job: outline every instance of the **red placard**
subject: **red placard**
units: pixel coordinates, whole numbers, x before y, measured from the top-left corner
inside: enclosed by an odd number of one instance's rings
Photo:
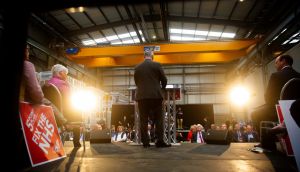
[[[50,162],[56,160],[66,157],[62,142],[60,138],[58,130],[52,108],[50,106],[38,105],[32,105],[28,103],[24,102],[20,102],[20,117],[23,130],[24,137],[26,142],[27,149],[30,157],[31,163],[33,167]]]
[[[277,115],[278,117],[279,123],[282,123],[284,119],[283,120],[283,115],[279,104],[274,105],[276,106]]]
[[[294,155],[290,139],[288,135],[284,136],[280,138],[280,142],[284,148],[286,152],[286,153],[288,156],[292,156]],[[284,122],[284,119],[281,108],[279,104],[274,105],[276,106],[277,115],[279,120],[279,124],[280,123]]]

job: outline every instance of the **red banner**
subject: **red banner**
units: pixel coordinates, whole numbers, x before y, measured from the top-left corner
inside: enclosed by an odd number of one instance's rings
[[[31,104],[24,102],[20,102],[20,116],[23,132],[31,162],[33,167],[66,157],[61,139],[58,130],[52,108],[50,106],[38,105],[32,106]]]

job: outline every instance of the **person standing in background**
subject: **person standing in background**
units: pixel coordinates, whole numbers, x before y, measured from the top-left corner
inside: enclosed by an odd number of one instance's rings
[[[182,107],[178,107],[178,110],[176,114],[177,122],[178,129],[183,129],[183,112],[181,108]]]

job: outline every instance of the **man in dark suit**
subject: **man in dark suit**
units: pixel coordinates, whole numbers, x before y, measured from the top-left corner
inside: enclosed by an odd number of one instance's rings
[[[299,73],[292,68],[293,60],[291,56],[287,55],[281,55],[283,56],[278,56],[275,61],[275,66],[278,72],[272,73],[265,94],[265,100],[266,104],[257,109],[251,114],[252,120],[256,126],[258,130],[256,131],[260,131],[259,125],[260,121],[273,121],[277,123],[278,119],[276,111],[275,104],[278,104],[278,99],[279,101],[280,97],[281,90],[284,85],[288,81],[293,78],[300,78],[300,73]]]
[[[135,98],[138,103],[139,112],[141,125],[141,139],[144,147],[146,148],[150,146],[149,141],[148,132],[148,120],[151,115],[155,119],[153,119],[155,126],[155,134],[157,138],[156,145],[158,147],[166,147],[170,146],[163,141],[163,123],[162,106],[163,96],[162,89],[165,89],[167,83],[167,79],[161,66],[159,63],[153,61],[153,51],[154,50],[150,49],[144,52],[144,61],[136,66],[134,76],[135,83],[137,87],[136,94],[136,98]]]

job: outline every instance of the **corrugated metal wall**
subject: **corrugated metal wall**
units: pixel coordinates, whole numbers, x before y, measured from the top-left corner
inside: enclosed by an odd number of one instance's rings
[[[226,83],[227,81],[226,77],[228,66],[224,65],[190,65],[188,66],[164,66],[163,68],[168,80],[168,84],[177,84],[181,85],[182,91],[181,96],[181,100],[176,103],[179,104],[213,104],[215,117],[215,121],[221,121],[218,119],[222,118],[221,122],[230,112],[230,108],[227,101]],[[130,103],[130,94],[129,87],[135,87],[133,76],[134,72],[133,68],[108,68],[106,69],[99,69],[98,74],[102,84],[101,88],[107,92],[119,92],[127,97],[127,102]]]

